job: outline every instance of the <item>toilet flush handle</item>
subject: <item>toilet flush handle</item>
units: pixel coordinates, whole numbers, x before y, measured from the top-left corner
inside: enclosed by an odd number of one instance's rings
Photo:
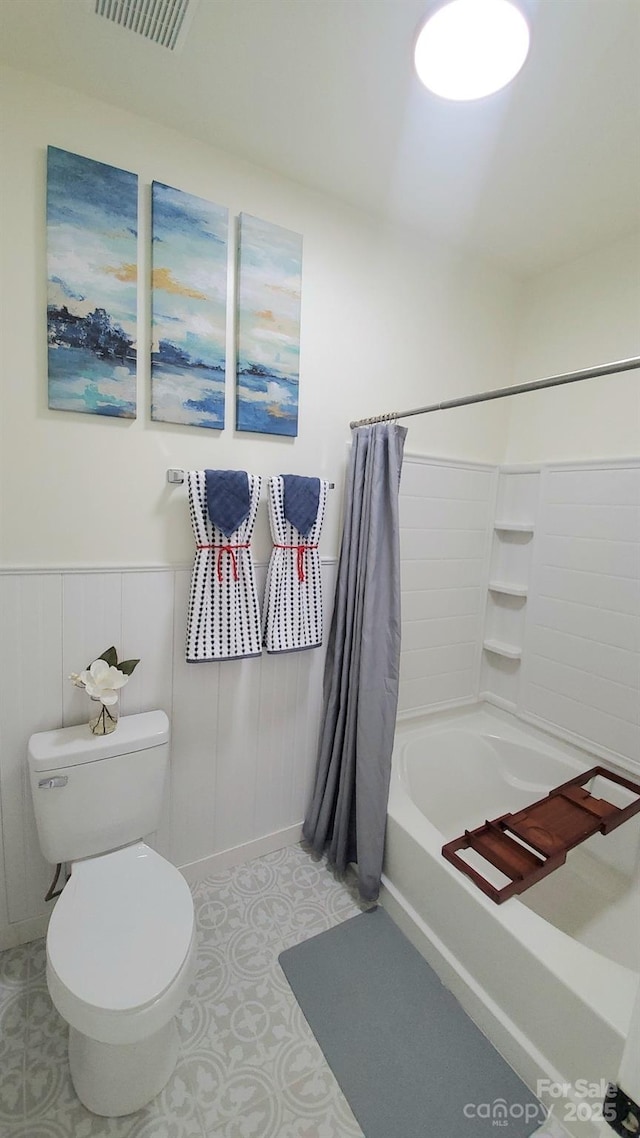
[[[38,783],[38,789],[52,789],[66,786],[68,782],[68,776],[55,776],[55,777],[40,779]]]

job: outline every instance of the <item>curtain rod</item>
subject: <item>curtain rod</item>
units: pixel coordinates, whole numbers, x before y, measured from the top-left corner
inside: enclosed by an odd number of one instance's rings
[[[620,372],[640,368],[640,357],[632,357],[627,359],[578,371],[556,375],[545,379],[488,391],[478,394],[458,398],[400,412],[391,412],[350,422],[351,428],[428,413],[501,398]]]

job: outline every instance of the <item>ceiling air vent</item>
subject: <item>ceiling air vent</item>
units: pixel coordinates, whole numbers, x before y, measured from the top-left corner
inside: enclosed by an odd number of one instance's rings
[[[182,46],[198,0],[94,0],[94,8],[95,14],[102,16],[119,26],[142,36],[147,40],[173,51]]]

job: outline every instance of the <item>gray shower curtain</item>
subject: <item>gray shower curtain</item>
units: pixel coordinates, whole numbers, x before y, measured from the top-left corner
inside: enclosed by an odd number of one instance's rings
[[[346,491],[344,524],[333,613],[324,672],[324,701],[314,791],[303,829],[304,837],[318,853],[327,851],[330,862],[343,872],[349,862],[357,862],[360,894],[366,900],[377,900],[382,866],[390,769],[397,707],[400,651],[400,573],[398,495],[406,428],[391,422],[354,429]]]

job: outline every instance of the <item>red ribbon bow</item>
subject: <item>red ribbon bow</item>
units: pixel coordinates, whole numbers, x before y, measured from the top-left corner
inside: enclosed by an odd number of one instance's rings
[[[210,544],[196,545],[198,550],[218,549],[216,565],[218,580],[221,584],[223,580],[222,563],[222,554],[226,552],[231,556],[233,579],[237,582],[239,578],[238,576],[237,561],[235,551],[238,549],[245,549],[250,548],[250,543],[239,543],[235,544]]]
[[[304,582],[305,578],[304,567],[304,553],[308,550],[318,549],[318,544],[307,544],[285,545],[276,543],[274,548],[293,550],[297,550],[297,576],[299,582]]]

